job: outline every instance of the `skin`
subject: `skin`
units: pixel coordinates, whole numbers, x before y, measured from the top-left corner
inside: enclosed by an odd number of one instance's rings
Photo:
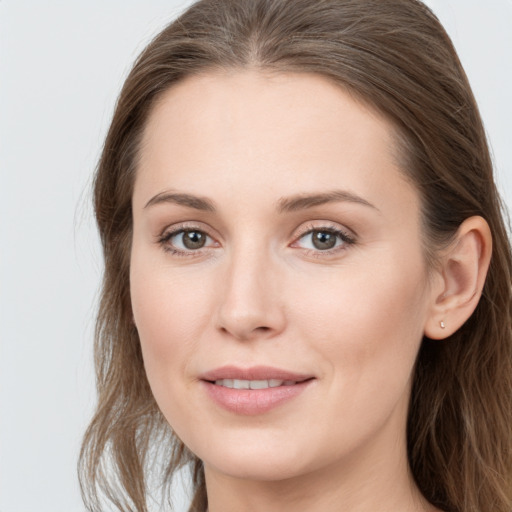
[[[204,463],[210,512],[337,511],[355,512],[435,510],[420,496],[407,467],[405,426],[413,366],[424,333],[441,338],[459,325],[449,323],[448,284],[457,292],[481,285],[465,271],[464,260],[450,260],[455,272],[429,272],[423,255],[419,195],[397,165],[393,150],[393,126],[321,76],[301,74],[272,75],[254,71],[206,74],[189,78],[167,91],[152,112],[145,130],[133,198],[133,236],[130,283],[134,320],[139,332],[147,376],[158,405],[177,435]],[[198,375],[228,364],[244,367],[266,365],[315,376],[315,380],[300,396],[262,415],[242,416],[222,409],[205,394]],[[280,213],[282,199],[334,191],[345,191],[344,198]],[[462,246],[469,256],[487,254],[478,222],[464,229]],[[312,242],[311,230],[338,229],[350,237],[350,243],[338,237],[333,251],[319,250]],[[187,194],[208,200],[216,210],[208,211],[180,203],[153,199],[169,193]],[[187,250],[179,233],[170,238],[165,235],[185,227],[208,235],[203,248]],[[438,326],[441,318],[449,325],[443,330]]]

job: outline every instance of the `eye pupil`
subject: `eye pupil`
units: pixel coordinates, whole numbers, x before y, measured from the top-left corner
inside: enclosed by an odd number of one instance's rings
[[[313,244],[316,249],[323,250],[330,249],[334,247],[336,243],[336,235],[327,231],[313,231],[312,236],[312,240]]]
[[[188,249],[197,249],[202,248],[205,244],[206,240],[206,236],[202,233],[197,231],[185,231],[183,234],[183,242],[184,246]]]

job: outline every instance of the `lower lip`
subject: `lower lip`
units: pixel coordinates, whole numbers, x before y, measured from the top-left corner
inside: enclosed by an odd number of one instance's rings
[[[254,390],[244,390],[229,388],[224,386],[216,385],[207,381],[201,381],[211,399],[224,409],[239,415],[256,415],[265,413],[281,405],[299,395],[312,383],[313,379],[292,385]]]

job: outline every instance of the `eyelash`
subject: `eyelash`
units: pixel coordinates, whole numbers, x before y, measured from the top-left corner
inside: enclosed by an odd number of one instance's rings
[[[328,233],[336,236],[343,243],[333,248],[324,250],[316,249],[304,249],[306,255],[318,258],[328,257],[346,249],[350,246],[356,243],[355,238],[339,228],[331,225],[317,226],[309,225],[297,236],[291,246],[292,246],[305,237],[315,232],[319,232]],[[185,251],[174,247],[169,243],[171,239],[177,235],[189,232],[197,232],[202,234],[211,240],[213,240],[204,230],[196,226],[182,226],[177,227],[171,231],[165,232],[157,238],[157,242],[162,248],[166,252],[179,257],[200,257],[203,253],[201,248],[196,250],[192,249]]]
[[[342,251],[346,250],[350,246],[356,244],[356,239],[345,231],[336,226],[332,225],[314,226],[316,225],[307,225],[304,229],[296,238],[292,245],[292,246],[305,237],[315,232],[329,233],[329,234],[337,236],[335,237],[342,242],[340,245],[330,249],[325,250],[315,249],[304,249],[307,256],[311,256],[317,258],[327,257],[335,255]]]
[[[181,233],[192,232],[197,232],[202,234],[211,240],[211,237],[202,229],[196,227],[190,226],[180,226],[169,232],[165,232],[160,236],[158,238],[157,243],[161,246],[164,251],[176,256],[181,257],[197,257],[202,255],[202,248],[195,250],[189,250],[185,251],[174,247],[170,244],[170,240],[175,236]]]

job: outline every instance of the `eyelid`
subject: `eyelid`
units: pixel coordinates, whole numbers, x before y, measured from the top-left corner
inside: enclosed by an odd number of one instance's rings
[[[185,221],[185,222],[169,225],[164,228],[156,238],[156,243],[160,245],[164,250],[178,256],[195,257],[204,255],[204,252],[212,248],[218,247],[219,243],[211,233],[211,229],[207,227],[203,227],[201,222]],[[175,247],[170,244],[170,240],[175,236],[186,231],[195,231],[203,233],[208,238],[213,241],[216,245],[206,245],[197,249],[183,249]]]
[[[339,232],[346,236],[349,239],[355,241],[357,237],[356,233],[352,230],[344,226],[334,222],[330,221],[325,221],[319,220],[317,221],[311,221],[300,227],[299,229],[293,236],[294,241],[296,241],[305,235],[313,231],[326,231]]]
[[[160,230],[156,236],[157,240],[170,234],[175,234],[181,231],[199,231],[206,234],[206,235],[215,240],[218,238],[216,234],[214,236],[212,233],[213,230],[202,222],[198,221],[185,221],[167,225],[164,229]]]
[[[299,232],[294,236],[294,240],[289,247],[301,249],[307,256],[309,256],[316,258],[326,258],[338,256],[343,252],[356,243],[356,237],[353,231],[330,221],[311,221],[311,222],[301,227]],[[329,249],[323,249],[301,247],[298,245],[300,240],[306,236],[314,232],[323,232],[321,231],[330,232],[337,236],[342,243],[339,244]]]

